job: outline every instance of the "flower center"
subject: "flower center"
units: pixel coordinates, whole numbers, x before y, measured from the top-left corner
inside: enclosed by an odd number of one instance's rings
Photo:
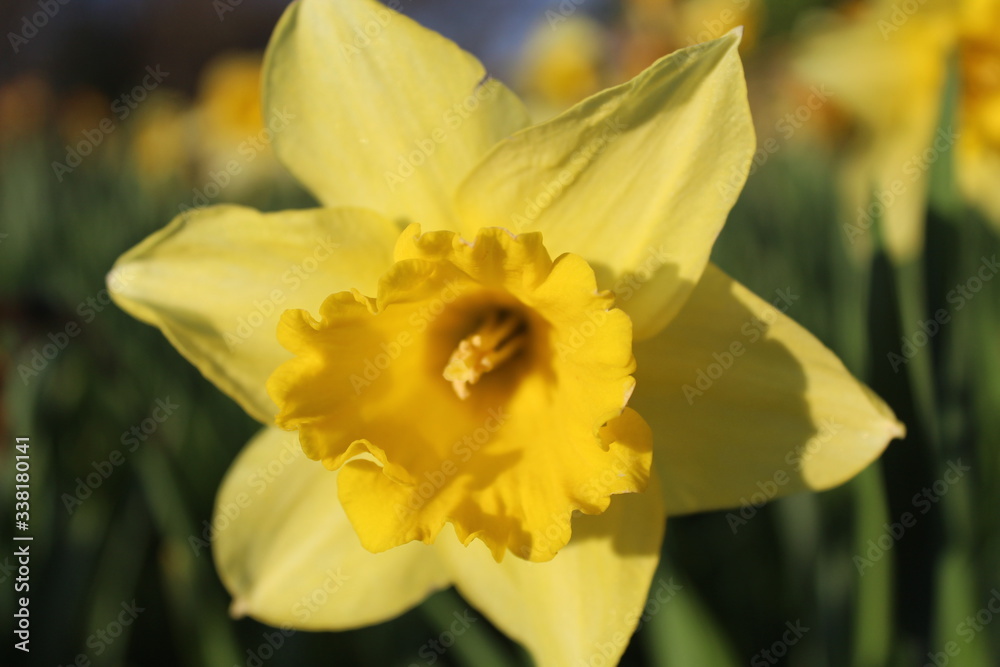
[[[421,233],[413,224],[400,235],[392,265],[378,282],[377,297],[366,297],[357,290],[333,293],[320,306],[319,319],[302,310],[286,310],[277,331],[280,343],[296,356],[277,369],[268,381],[268,392],[279,408],[276,425],[296,431],[305,454],[337,473],[337,495],[364,548],[378,553],[414,540],[431,543],[449,522],[461,544],[482,539],[497,562],[508,552],[529,561],[549,561],[570,539],[574,512],[597,514],[607,510],[612,495],[642,491],[650,474],[652,439],[647,425],[625,405],[634,388],[631,319],[614,305],[613,293],[598,289],[593,270],[582,258],[566,253],[552,261],[537,232],[515,235],[498,228],[481,229],[471,243],[452,232]]]
[[[491,311],[474,332],[461,340],[451,355],[443,373],[444,379],[450,381],[457,396],[463,400],[470,396],[469,386],[477,383],[484,374],[497,368],[522,350],[527,340],[527,326],[522,316],[509,309]]]

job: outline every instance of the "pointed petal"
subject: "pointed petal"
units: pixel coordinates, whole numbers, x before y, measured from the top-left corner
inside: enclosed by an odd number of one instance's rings
[[[935,139],[936,114],[920,114],[923,118],[895,136],[875,141],[867,154],[855,160],[856,168],[852,170],[845,169],[841,176],[841,185],[847,196],[847,224],[853,225],[848,234],[852,246],[859,233],[873,234],[875,221],[880,220],[881,239],[890,258],[897,262],[908,262],[919,256],[924,247],[925,225],[930,180],[929,163],[924,170],[920,157]]]
[[[516,134],[492,150],[459,189],[458,204],[467,235],[476,226],[501,226],[516,232],[542,230],[546,245],[554,255],[569,251],[582,256],[597,270],[600,287],[616,291],[619,304],[634,320],[636,338],[648,337],[664,326],[679,309],[703,270],[715,239],[746,178],[755,143],[738,49],[739,34],[735,31],[718,40],[685,49],[662,59],[634,80],[591,97],[555,119]]]
[[[886,405],[846,370],[839,359],[815,338],[780,311],[798,297],[787,293],[771,306],[710,264],[697,288],[671,325],[654,339],[637,345],[637,389],[630,402],[654,428],[654,465],[660,473],[669,513],[673,514],[729,507],[806,489],[822,490],[846,481],[879,456],[890,440],[904,435],[904,428]]]
[[[287,308],[317,308],[331,292],[351,288],[374,289],[381,272],[390,264],[397,231],[391,223],[368,211],[319,209],[265,214],[238,206],[221,206],[185,213],[120,257],[107,280],[113,300],[130,315],[161,329],[171,343],[213,383],[262,423],[271,424],[277,409],[264,390],[267,377],[291,355],[278,344],[275,333],[280,315]]]
[[[659,558],[666,518],[653,481],[647,493],[615,496],[605,514],[594,516],[581,515],[573,518],[573,540],[551,561],[539,564],[510,557],[497,564],[480,542],[464,547],[451,535],[436,544],[446,560],[459,592],[506,634],[525,645],[540,667],[586,664],[617,664],[639,622]]]
[[[397,221],[419,222],[429,229],[456,228],[452,200],[459,182],[493,144],[527,124],[527,115],[520,101],[503,84],[488,78],[482,64],[452,42],[373,0],[302,0],[291,5],[276,28],[266,55],[264,81],[264,116],[277,122],[289,118],[273,136],[277,154],[296,176],[326,205],[367,207]]]
[[[303,455],[296,436],[270,427],[260,432],[237,458],[220,488],[213,524],[213,552],[220,577],[233,596],[233,615],[249,615],[271,625],[316,630],[345,629],[368,625],[392,618],[422,601],[430,593],[449,584],[438,554],[423,544],[409,544],[376,556],[363,548],[337,501],[337,474]]]

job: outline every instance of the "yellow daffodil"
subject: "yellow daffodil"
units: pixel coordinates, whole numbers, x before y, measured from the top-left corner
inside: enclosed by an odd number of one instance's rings
[[[372,0],[301,0],[290,7],[272,37],[264,68],[264,113],[295,118],[274,140],[277,154],[323,205],[318,209],[267,213],[228,205],[182,216],[120,258],[111,288],[120,307],[161,329],[179,351],[266,427],[235,461],[220,490],[211,538],[220,577],[234,596],[233,613],[303,629],[344,629],[383,621],[417,604],[431,591],[452,584],[502,630],[527,646],[541,666],[617,662],[638,622],[660,553],[665,515],[732,506],[770,483],[774,495],[841,484],[874,459],[903,429],[883,402],[848,374],[833,354],[768,301],[758,298],[707,261],[735,195],[723,185],[746,176],[754,146],[736,32],[665,58],[627,84],[601,92],[545,124],[529,126],[521,103],[467,52]]]
[[[549,9],[547,21],[539,23],[527,40],[520,54],[516,80],[517,90],[527,103],[533,118],[548,118],[600,90],[607,63],[610,37],[602,24],[580,12],[566,16]]]
[[[667,53],[717,38],[738,27],[742,32],[740,50],[745,53],[755,40],[761,6],[758,0],[633,0],[624,3],[621,24],[610,27],[592,18],[572,4],[563,4],[547,10],[523,46],[515,76],[516,89],[525,100],[533,119],[548,118],[606,87],[617,85],[632,78]]]
[[[247,136],[258,132],[265,126],[259,104],[259,95],[262,57],[259,53],[228,53],[211,60],[200,74],[199,93],[196,102],[196,116],[203,139],[223,153],[234,153],[236,145]]]
[[[149,100],[138,111],[133,125],[130,145],[132,157],[140,175],[146,184],[155,186],[184,174],[188,165],[190,133],[186,107],[176,94],[170,92],[152,91]]]
[[[283,116],[271,116],[265,124],[260,105],[262,55],[258,52],[229,52],[215,58],[206,65],[199,78],[198,93],[191,112],[191,120],[197,131],[194,154],[198,186],[193,198],[196,205],[204,205],[199,193],[207,200],[213,200],[222,193],[229,198],[238,198],[266,183],[272,190],[280,187],[284,173],[275,160],[272,146],[275,135],[283,131],[290,120]]]
[[[876,219],[881,219],[887,252],[898,261],[910,261],[922,251],[924,218],[931,169],[938,160],[954,160],[956,176],[962,192],[994,222],[1000,225],[1000,200],[994,186],[1000,176],[1000,6],[993,0],[926,0],[907,2],[879,0],[823,25],[806,41],[798,62],[800,72],[812,82],[830,87],[832,101],[851,113],[858,126],[855,149],[842,172],[847,207],[844,231],[853,245],[869,246],[868,232]],[[958,69],[959,97],[954,126],[939,126],[949,65],[953,61]]]
[[[745,54],[756,41],[763,4],[758,0],[626,0],[623,4],[625,33],[623,37],[621,70],[624,75],[631,76],[665,53],[720,37],[736,27],[742,27],[744,34],[740,48]]]

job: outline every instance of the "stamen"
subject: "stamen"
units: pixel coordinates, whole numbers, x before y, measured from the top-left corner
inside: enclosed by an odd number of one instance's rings
[[[451,382],[456,395],[464,401],[470,394],[468,386],[477,383],[484,373],[494,370],[521,350],[526,342],[526,327],[522,318],[511,311],[503,310],[492,312],[476,331],[460,341],[444,370],[443,377]]]

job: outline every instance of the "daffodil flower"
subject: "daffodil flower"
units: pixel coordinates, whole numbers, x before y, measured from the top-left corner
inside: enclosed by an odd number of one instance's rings
[[[1000,6],[993,0],[929,0],[911,3],[877,0],[819,28],[803,45],[797,65],[803,76],[830,89],[833,101],[858,121],[857,142],[841,173],[847,207],[844,230],[851,243],[865,249],[870,245],[869,231],[875,219],[882,219],[885,244],[890,256],[901,262],[914,259],[923,249],[925,211],[931,170],[939,160],[953,161],[961,193],[1000,226],[1000,199],[995,188],[1000,175]],[[954,126],[939,126],[950,62],[958,67],[959,97]]]
[[[597,654],[617,662],[638,622],[660,554],[666,515],[737,505],[778,473],[786,475],[774,494],[838,485],[873,460],[902,428],[885,404],[851,376],[832,353],[768,302],[755,296],[707,261],[734,197],[721,184],[748,171],[754,145],[736,33],[666,57],[626,85],[604,91],[544,124],[531,126],[518,99],[458,46],[371,0],[302,0],[290,6],[271,40],[264,67],[264,115],[291,113],[296,120],[274,138],[276,153],[323,204],[319,209],[267,213],[235,206],[210,207],[179,218],[124,255],[115,266],[131,278],[116,282],[115,301],[136,317],[157,326],[186,358],[265,426],[233,465],[218,494],[213,550],[220,576],[234,597],[233,610],[273,624],[312,629],[345,629],[383,621],[417,604],[431,591],[452,584],[502,630],[528,647],[540,665],[571,665]]]

